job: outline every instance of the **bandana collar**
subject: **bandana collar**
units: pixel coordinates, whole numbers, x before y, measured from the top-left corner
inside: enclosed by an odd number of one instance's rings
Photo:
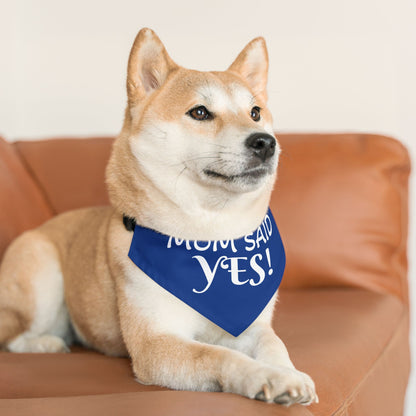
[[[241,238],[230,240],[204,241],[180,239],[159,233],[151,229],[140,226],[133,219],[126,217],[122,218],[127,229],[135,229],[128,256],[138,267],[160,286],[220,327],[234,336],[238,336],[258,317],[276,292],[281,282],[285,266],[285,256],[284,247],[277,227],[270,209],[257,229]]]

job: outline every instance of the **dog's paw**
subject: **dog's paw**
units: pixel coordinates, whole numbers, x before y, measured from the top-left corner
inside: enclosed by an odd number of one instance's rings
[[[287,406],[297,403],[307,405],[318,402],[318,397],[315,391],[315,386],[313,380],[306,374],[294,369],[285,367],[270,368],[266,367],[259,370],[254,374],[251,374],[247,380],[245,386],[248,397],[271,403],[273,402]]]
[[[9,343],[7,347],[8,351],[12,352],[25,353],[65,353],[70,352],[70,350],[62,338],[52,335],[47,334],[36,337],[29,337],[22,335],[16,338]]]

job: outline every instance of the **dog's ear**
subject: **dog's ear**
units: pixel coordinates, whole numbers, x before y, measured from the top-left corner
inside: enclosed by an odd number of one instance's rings
[[[133,105],[150,93],[161,87],[170,72],[178,67],[169,56],[163,44],[155,33],[151,29],[143,28],[137,35],[131,50],[128,63],[127,85],[127,89],[129,104]]]
[[[248,84],[256,96],[262,96],[265,102],[267,99],[267,91],[266,91],[268,71],[268,54],[266,44],[264,38],[258,37],[248,43],[228,69],[233,72],[238,73]]]

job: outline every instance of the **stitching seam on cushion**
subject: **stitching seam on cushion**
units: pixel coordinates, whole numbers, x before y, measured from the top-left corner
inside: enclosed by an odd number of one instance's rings
[[[409,302],[408,296],[407,279],[407,266],[405,273],[401,272],[400,267],[400,256],[404,254],[407,264],[407,254],[408,226],[409,219],[408,216],[408,206],[409,202],[408,193],[409,186],[408,183],[410,172],[410,159],[406,165],[392,171],[391,178],[392,182],[396,185],[398,194],[399,194],[400,204],[400,241],[391,259],[395,267],[396,271],[399,275],[402,301],[408,306]]]
[[[403,301],[407,308],[409,308],[407,273],[407,248],[408,234],[409,216],[408,212],[409,208],[409,177],[412,169],[410,156],[407,147],[399,140],[395,138],[387,136],[379,136],[387,142],[393,142],[400,151],[402,160],[388,171],[390,182],[397,192],[400,203],[399,217],[400,231],[400,241],[390,259],[392,267],[400,281],[401,300]],[[406,263],[405,266],[406,271],[402,272],[400,256],[404,255]]]
[[[23,166],[37,186],[45,201],[51,211],[53,216],[57,215],[57,213],[51,202],[45,189],[41,184],[38,177],[33,170],[22,153],[19,148],[18,143],[14,143],[14,147],[21,161]]]
[[[403,304],[403,311],[398,321],[395,325],[396,330],[393,333],[384,346],[381,352],[372,364],[364,376],[356,385],[348,396],[338,408],[338,409],[333,412],[331,416],[343,416],[349,413],[345,413],[353,402],[361,387],[373,373],[378,363],[383,357],[385,355],[386,351],[393,342],[397,336],[398,332],[397,328],[403,323],[403,320],[407,314],[407,310]]]

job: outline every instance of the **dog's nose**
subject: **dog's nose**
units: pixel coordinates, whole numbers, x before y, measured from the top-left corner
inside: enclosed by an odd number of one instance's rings
[[[272,135],[265,133],[253,133],[246,139],[245,143],[246,147],[252,151],[254,155],[260,158],[264,162],[273,156],[275,152],[276,144],[276,139]]]

